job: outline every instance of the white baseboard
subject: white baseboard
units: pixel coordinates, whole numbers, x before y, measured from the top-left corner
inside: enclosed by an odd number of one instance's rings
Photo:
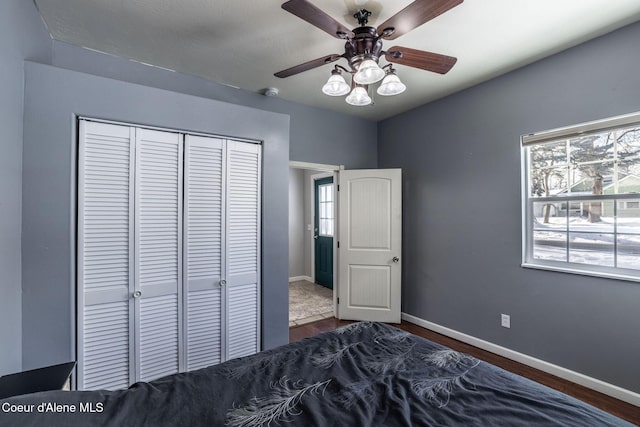
[[[294,277],[289,277],[289,283],[297,281],[305,280],[313,283],[313,279],[311,277],[307,276],[296,276]]]
[[[425,320],[402,312],[402,319],[406,321],[477,347],[540,370],[610,396],[626,402],[636,406],[640,406],[640,394],[562,367],[492,343],[460,332]]]

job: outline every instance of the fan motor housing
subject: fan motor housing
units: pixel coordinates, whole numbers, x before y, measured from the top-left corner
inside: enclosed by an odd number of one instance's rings
[[[376,28],[368,26],[364,26],[353,29],[354,37],[345,44],[345,57],[347,58],[352,69],[356,70],[361,62],[366,58],[370,58],[377,62],[382,50],[382,40],[377,36]]]

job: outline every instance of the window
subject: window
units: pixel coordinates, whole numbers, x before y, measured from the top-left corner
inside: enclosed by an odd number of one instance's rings
[[[640,113],[560,129],[522,136],[523,170],[523,266],[635,280],[640,281]]]
[[[321,236],[332,237],[334,233],[333,202],[334,204],[333,191],[333,183],[323,184],[318,186],[319,201],[319,235]]]

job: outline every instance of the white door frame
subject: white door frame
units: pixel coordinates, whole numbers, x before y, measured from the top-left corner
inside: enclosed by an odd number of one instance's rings
[[[337,189],[338,179],[338,172],[345,167],[341,165],[333,165],[314,163],[295,161],[289,161],[290,168],[316,171],[319,173],[311,175],[309,194],[313,195],[315,190],[314,185],[316,179],[318,179],[332,176],[334,180],[334,189]],[[337,247],[338,241],[337,237],[338,223],[338,209],[337,192],[334,191],[336,200],[334,203],[334,214],[335,222],[334,227],[333,250],[333,307],[334,317],[337,317],[338,280],[337,271]],[[310,277],[315,283],[315,249],[314,240],[310,239],[311,268]],[[310,206],[312,229],[312,233],[315,216],[314,196],[310,197]],[[304,231],[309,234],[309,229]]]

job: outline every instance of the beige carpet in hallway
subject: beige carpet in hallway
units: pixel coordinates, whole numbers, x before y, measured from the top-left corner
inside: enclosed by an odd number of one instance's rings
[[[300,281],[292,282],[289,285],[289,327],[307,323],[327,317],[333,317],[333,291],[320,285],[304,280]]]

